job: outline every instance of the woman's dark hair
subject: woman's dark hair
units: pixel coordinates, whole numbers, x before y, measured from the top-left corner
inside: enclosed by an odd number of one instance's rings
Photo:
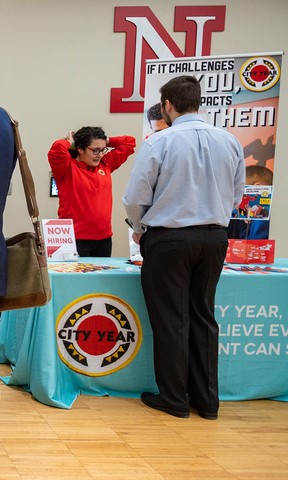
[[[199,108],[201,104],[201,89],[199,81],[197,80],[195,76],[181,76],[173,78],[160,88],[161,100],[161,104],[163,108],[165,104],[165,100],[169,100],[170,102],[178,113],[182,114],[185,112],[198,112]]]
[[[78,155],[78,148],[85,149],[91,144],[94,139],[101,139],[106,141],[107,137],[104,131],[101,127],[96,127],[86,126],[88,127],[83,127],[74,133],[73,139],[74,139],[75,150],[70,148],[69,150],[73,158],[76,158]]]

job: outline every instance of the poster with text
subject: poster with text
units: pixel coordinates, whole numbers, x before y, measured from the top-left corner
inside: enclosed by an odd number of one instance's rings
[[[174,77],[184,75],[193,75],[200,81],[202,96],[202,103],[199,113],[202,119],[210,124],[228,131],[238,139],[243,147],[246,167],[253,166],[254,181],[250,179],[249,185],[272,185],[274,168],[280,81],[281,71],[282,52],[276,53],[261,53],[187,58],[148,60],[146,66],[146,86],[144,106],[143,139],[151,134],[151,128],[147,118],[147,110],[160,101],[159,88]],[[272,187],[269,194],[269,214],[265,219],[250,212],[249,219],[259,222],[265,221],[265,239],[269,230],[270,207],[273,191]],[[268,174],[264,180],[255,180],[257,174],[261,177],[263,172]],[[236,218],[234,217],[231,211],[231,218]]]

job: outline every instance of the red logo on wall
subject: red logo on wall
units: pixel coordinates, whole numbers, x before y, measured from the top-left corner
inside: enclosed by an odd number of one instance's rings
[[[145,63],[147,59],[191,57],[196,56],[210,56],[212,32],[224,31],[226,6],[176,6],[174,17],[174,32],[186,32],[184,52],[179,48],[149,7],[144,7],[115,7],[114,32],[126,32],[126,40],[124,70],[124,86],[120,88],[111,88],[110,112],[114,113],[127,112],[143,112],[145,84]]]

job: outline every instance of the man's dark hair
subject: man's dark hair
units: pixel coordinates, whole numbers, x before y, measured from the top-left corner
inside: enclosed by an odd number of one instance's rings
[[[154,105],[150,107],[147,111],[147,118],[150,124],[151,120],[160,120],[162,119],[161,106],[160,102],[159,102]]]
[[[71,156],[72,155],[75,159],[78,155],[78,148],[80,148],[84,150],[86,148],[91,144],[94,139],[102,139],[106,141],[107,137],[104,131],[101,127],[96,127],[86,126],[88,127],[83,127],[74,133],[73,137],[75,146],[75,151],[74,149],[70,149]]]
[[[198,112],[199,108],[201,104],[201,89],[199,81],[197,80],[195,76],[179,76],[172,79],[165,84],[160,88],[161,100],[161,104],[164,109],[165,100],[169,100],[174,107],[177,112],[181,114],[187,112]]]

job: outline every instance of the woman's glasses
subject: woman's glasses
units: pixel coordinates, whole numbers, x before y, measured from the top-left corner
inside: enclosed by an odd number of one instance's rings
[[[94,149],[88,146],[85,148],[87,148],[92,151],[94,155],[96,155],[103,154],[103,155],[108,152],[108,148],[107,147],[101,148],[103,149],[97,148]]]

